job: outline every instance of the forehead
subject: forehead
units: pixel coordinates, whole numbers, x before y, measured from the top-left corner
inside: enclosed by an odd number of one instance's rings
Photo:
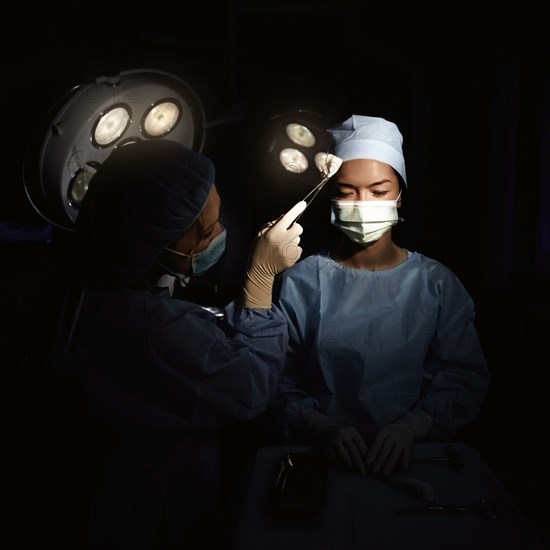
[[[339,170],[336,174],[334,178],[335,183],[346,183],[356,185],[368,185],[379,182],[388,181],[398,184],[398,179],[392,167],[388,164],[376,160],[368,159],[355,159],[343,162]]]

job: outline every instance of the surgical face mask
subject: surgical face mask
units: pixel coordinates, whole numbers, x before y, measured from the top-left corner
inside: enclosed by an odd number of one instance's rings
[[[222,227],[222,232],[213,239],[203,251],[195,252],[190,255],[168,248],[165,249],[180,256],[191,258],[191,263],[192,275],[197,276],[203,274],[214,265],[215,265],[221,256],[225,249],[226,241],[226,229]],[[176,273],[174,273],[180,280],[186,276]]]
[[[399,220],[397,206],[401,194],[394,200],[343,201],[333,200],[331,206],[331,223],[337,227],[354,242],[360,244],[365,244],[379,240]]]

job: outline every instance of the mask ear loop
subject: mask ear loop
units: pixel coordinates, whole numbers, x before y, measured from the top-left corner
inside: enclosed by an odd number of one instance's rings
[[[402,189],[401,189],[397,198],[396,201],[399,201],[401,198],[402,193]],[[398,215],[398,220],[399,222],[403,222],[405,221],[403,217],[399,216]]]
[[[177,251],[168,247],[166,247],[165,250],[166,250],[180,256],[188,258],[192,258],[192,254],[188,254]]]
[[[182,257],[185,257],[190,259],[194,256],[195,250],[198,245],[197,243],[192,249],[190,253],[190,254],[183,253],[173,249],[169,247],[165,247],[164,251],[165,250],[166,250]],[[200,238],[202,239],[204,235],[204,229],[201,228],[201,233],[202,231]],[[223,230],[223,226],[220,225]],[[219,223],[219,221],[215,222]]]
[[[165,250],[172,253],[189,259],[191,264],[191,271],[192,269],[192,253],[191,255],[180,252],[175,250],[168,247],[167,247],[163,250]],[[179,279],[178,274],[163,264],[157,259],[157,264],[164,268],[164,269],[168,271],[169,274]]]

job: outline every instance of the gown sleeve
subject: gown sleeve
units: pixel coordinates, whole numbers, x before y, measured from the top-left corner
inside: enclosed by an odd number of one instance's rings
[[[434,423],[433,435],[445,438],[452,437],[458,428],[470,423],[477,417],[490,383],[490,375],[475,325],[475,309],[473,301],[462,284],[454,274],[449,272],[436,283],[435,290],[439,295],[440,303],[436,330],[431,343],[425,366],[421,396],[417,406],[429,414]]]
[[[191,419],[188,428],[201,429],[226,425],[234,421],[251,419],[264,410],[275,394],[288,344],[288,332],[286,320],[279,308],[263,309],[243,309],[235,301],[224,307],[226,323],[223,327],[218,326],[212,314],[198,309],[183,311],[173,315],[158,334],[161,339],[156,345],[161,367],[167,378],[172,380],[173,391],[178,393],[178,406],[184,409],[182,417]]]
[[[73,342],[66,352],[62,334],[57,338],[49,354],[49,361],[61,370],[74,376],[85,389],[98,414],[111,419],[120,432],[142,433],[147,435],[184,430],[194,432],[220,428],[236,421],[251,419],[263,411],[275,394],[288,344],[287,322],[281,311],[275,307],[265,310],[244,309],[234,302],[225,306],[227,326],[219,326],[215,315],[196,304],[163,296],[140,291],[127,290],[120,292],[89,293],[82,305]]]
[[[300,416],[303,409],[320,409],[319,401],[303,390],[307,385],[307,366],[308,358],[306,338],[309,333],[306,326],[314,322],[310,315],[317,310],[315,303],[318,298],[307,287],[306,280],[302,277],[289,276],[290,271],[284,273],[276,294],[276,303],[288,322],[289,341],[282,374],[279,381],[277,394],[268,408],[266,415],[274,437],[282,444],[304,444],[300,430]],[[307,307],[303,298],[307,296]]]

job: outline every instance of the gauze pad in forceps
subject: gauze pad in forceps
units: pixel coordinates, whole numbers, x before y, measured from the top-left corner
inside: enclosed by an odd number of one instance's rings
[[[296,217],[290,225],[289,228],[296,222],[311,203],[327,182],[339,169],[343,161],[341,158],[329,153],[318,153],[315,157],[315,163],[322,175],[322,179],[303,199],[307,204],[306,208]]]

